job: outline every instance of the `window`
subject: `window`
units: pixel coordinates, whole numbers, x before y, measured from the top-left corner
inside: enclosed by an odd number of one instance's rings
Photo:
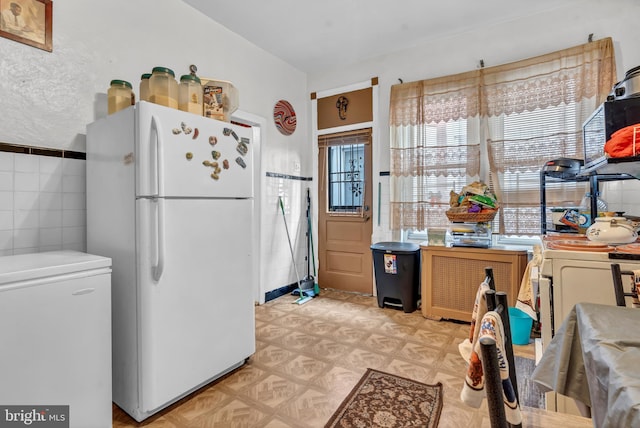
[[[343,213],[354,213],[359,212],[363,204],[364,190],[364,144],[351,144],[328,147],[328,207],[330,212]]]
[[[368,163],[370,166],[370,153],[368,156],[366,151],[370,149],[371,129],[364,129],[320,136],[317,141],[321,152],[321,157],[323,164],[319,167],[323,175],[320,179],[326,184],[327,206],[329,214],[363,216],[366,209],[365,204],[367,198],[366,193],[372,190],[366,188],[367,178],[366,174],[371,172],[366,170]],[[322,150],[326,151],[326,155],[322,155]]]
[[[424,230],[430,227],[449,226],[444,213],[449,206],[448,195],[451,190],[459,191],[463,186],[478,179],[488,183],[498,197],[501,209],[492,229],[506,235],[536,235],[540,233],[539,190],[540,170],[546,161],[560,157],[582,158],[582,123],[606,97],[616,80],[612,40],[607,38],[527,60],[434,79],[395,85],[391,88],[390,113],[391,188],[391,226],[393,230]],[[584,193],[581,183],[570,183],[553,189],[547,197],[550,202],[578,202]]]
[[[535,235],[540,233],[540,169],[547,160],[560,157],[581,158],[581,124],[577,123],[576,102],[557,106],[510,114],[500,118],[488,121],[495,127],[502,128],[499,132],[492,131],[493,135],[502,134],[504,141],[514,141],[510,149],[505,149],[504,156],[500,161],[504,171],[496,175],[499,182],[502,208],[501,212],[504,234]],[[570,183],[550,191],[557,204],[561,206],[574,205],[584,194],[584,184]]]

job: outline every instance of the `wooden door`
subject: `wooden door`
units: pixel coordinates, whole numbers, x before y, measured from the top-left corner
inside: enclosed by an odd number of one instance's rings
[[[319,172],[318,241],[319,261],[318,282],[321,287],[369,294],[373,294],[373,283],[371,243],[372,225],[370,208],[372,199],[371,158],[371,128],[337,134],[324,135],[319,138]]]

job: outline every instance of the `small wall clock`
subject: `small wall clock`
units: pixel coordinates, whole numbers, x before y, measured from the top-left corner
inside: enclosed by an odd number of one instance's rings
[[[292,106],[288,101],[283,100],[279,100],[275,105],[273,114],[276,127],[282,135],[291,135],[295,131],[296,127],[296,115],[295,111]]]

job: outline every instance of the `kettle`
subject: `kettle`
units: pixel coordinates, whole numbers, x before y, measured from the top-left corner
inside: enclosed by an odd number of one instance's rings
[[[592,225],[587,229],[586,234],[587,238],[592,241],[601,242],[609,244],[625,244],[633,242],[638,238],[637,232],[632,222],[623,217],[597,217]]]

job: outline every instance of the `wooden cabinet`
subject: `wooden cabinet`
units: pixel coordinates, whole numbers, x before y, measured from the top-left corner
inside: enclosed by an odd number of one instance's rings
[[[476,295],[480,283],[484,280],[486,267],[492,267],[494,275],[496,290],[507,292],[509,305],[514,307],[521,282],[528,260],[527,251],[502,248],[480,249],[482,248],[421,246],[421,275],[422,313],[424,317],[438,319],[444,318],[470,322]]]

